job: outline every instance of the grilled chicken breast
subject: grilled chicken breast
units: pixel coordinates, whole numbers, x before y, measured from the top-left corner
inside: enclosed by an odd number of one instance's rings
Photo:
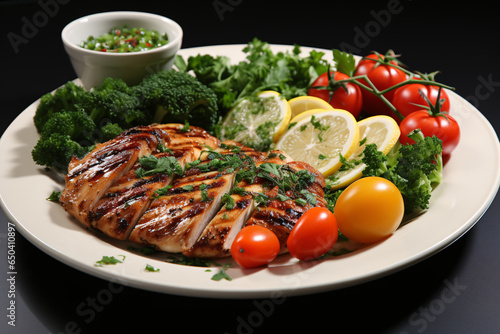
[[[214,178],[206,177],[202,180],[190,181],[191,177],[187,177],[185,182],[180,182],[170,189],[169,194],[153,201],[150,207],[143,215],[131,233],[129,240],[143,244],[154,246],[158,249],[169,252],[180,252],[190,248],[199,236],[206,224],[219,208],[222,196],[231,189],[233,181],[233,174],[223,175],[210,173]]]
[[[308,192],[311,197],[307,203],[301,202],[300,204],[293,198],[286,200],[275,199],[279,190],[275,186],[267,195],[271,200],[265,205],[258,207],[247,221],[245,226],[254,225],[264,226],[274,232],[277,236],[280,242],[281,252],[285,252],[287,239],[290,232],[293,227],[302,214],[310,208],[317,206],[326,207],[326,202],[324,195],[325,180],[321,173],[308,164],[303,162],[295,161],[286,163],[288,167],[295,172],[303,171],[307,171],[308,175],[314,175],[314,180],[308,183],[304,190]]]
[[[260,195],[266,196],[267,191],[264,184],[265,180],[255,176],[252,180],[241,180],[236,186],[237,192],[230,194],[230,198],[227,203],[208,224],[202,234],[194,245],[188,251],[184,252],[185,255],[193,257],[225,257],[230,255],[231,244],[239,231],[245,225],[257,206],[255,198]],[[282,164],[292,160],[281,151],[273,151],[268,154],[263,153],[234,142],[223,142],[223,144],[239,147],[246,155],[251,157],[257,167],[264,162],[278,164]],[[231,154],[231,151],[220,151],[225,154]]]
[[[173,180],[175,174],[159,173],[148,176],[137,178],[137,170],[142,167],[140,163],[136,163],[132,169],[115,183],[106,193],[103,197],[90,211],[88,217],[91,226],[116,239],[125,240],[128,236],[138,220],[149,206],[152,197],[157,190],[167,187]],[[172,151],[153,154],[156,158],[160,159],[164,157],[170,156],[175,157],[183,169],[187,162],[193,161],[193,150],[189,148],[185,148]]]
[[[150,127],[140,127],[127,131],[108,142],[100,144],[82,159],[73,158],[68,167],[68,173],[65,178],[66,185],[60,197],[60,202],[64,209],[86,226],[90,226],[87,216],[92,208],[115,182],[128,172],[141,156],[149,154],[155,150],[159,143],[163,141],[166,135],[160,130]]]
[[[126,131],[114,139],[105,143],[100,144],[82,159],[73,158],[69,165],[66,177],[66,184],[59,201],[66,211],[87,227],[96,227],[100,229],[101,223],[94,223],[99,219],[109,210],[100,205],[101,211],[94,209],[97,203],[108,193],[107,199],[113,196],[107,192],[114,184],[122,188],[134,183],[134,173],[128,174],[134,166],[138,169],[137,163],[140,157],[155,154],[164,149],[175,157],[182,157],[180,163],[184,164],[195,160],[205,147],[217,148],[221,142],[201,128],[192,127],[186,132],[183,124],[171,124],[167,126],[147,126],[134,128]],[[110,231],[109,226],[103,229]],[[123,203],[128,203],[127,199]]]
[[[66,187],[59,200],[66,211],[86,226],[98,230],[111,237],[154,247],[162,251],[178,253],[193,257],[229,257],[231,244],[239,231],[245,226],[257,224],[269,228],[278,236],[283,252],[286,251],[286,240],[295,223],[306,210],[314,206],[325,206],[324,191],[325,181],[322,174],[306,163],[294,161],[282,151],[260,152],[233,141],[221,142],[200,128],[176,124],[162,124],[130,129],[111,141],[101,144],[81,160],[73,158],[66,179]],[[164,168],[167,163],[176,165],[175,171],[168,172]],[[145,160],[158,164],[152,167]]]

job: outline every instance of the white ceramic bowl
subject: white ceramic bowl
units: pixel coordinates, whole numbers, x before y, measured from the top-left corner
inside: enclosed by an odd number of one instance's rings
[[[163,70],[169,70],[173,65],[176,54],[181,47],[183,32],[179,24],[168,18],[158,15],[149,13],[128,11],[117,11],[94,14],[80,18],[68,24],[63,30],[61,36],[65,49],[69,56],[74,69],[84,87],[88,90],[101,84],[106,77],[122,78],[127,84],[132,85],[139,83],[145,76]],[[81,42],[87,39],[90,35],[99,36],[110,31],[114,27],[124,26],[142,28],[149,30],[156,30],[161,34],[166,33],[168,37],[168,43],[163,46],[144,51],[124,53],[115,53],[103,52],[85,49],[79,46]]]

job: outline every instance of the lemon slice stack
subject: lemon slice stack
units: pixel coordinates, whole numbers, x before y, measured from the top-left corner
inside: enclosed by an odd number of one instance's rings
[[[400,134],[400,130],[398,125],[394,119],[388,116],[380,115],[364,119],[358,122],[359,134],[360,141],[362,144],[358,146],[350,157],[346,158],[348,162],[355,166],[349,169],[338,171],[329,176],[329,183],[333,190],[343,188],[361,177],[363,171],[366,166],[361,161],[364,149],[367,144],[376,144],[378,150],[387,155],[389,152],[398,141]],[[353,163],[357,161],[359,163]]]
[[[299,96],[289,100],[289,104],[291,109],[291,119],[295,118],[299,114],[309,110],[315,109],[319,109],[330,110],[334,109],[329,103],[322,99],[317,97],[311,96]]]
[[[387,154],[399,140],[400,130],[395,120],[388,116],[373,116],[358,122],[351,113],[342,109],[335,109],[327,102],[316,97],[302,96],[287,101],[276,91],[264,91],[252,97],[245,98],[229,111],[222,123],[221,140],[234,140],[250,147],[265,151],[272,148],[284,151],[294,160],[301,161],[308,163],[322,173],[328,179],[328,183],[333,190],[343,188],[361,177],[365,166],[361,161],[366,144],[376,144],[379,151]],[[351,168],[341,168],[343,163],[341,158],[346,159]]]
[[[292,159],[309,163],[325,176],[329,176],[338,170],[341,166],[340,155],[347,158],[351,156],[357,147],[359,142],[359,130],[357,122],[353,115],[347,111],[339,109],[328,110],[322,109],[312,109],[299,114],[290,121],[290,127],[276,144],[276,149],[285,151]]]
[[[279,139],[287,129],[291,115],[291,109],[288,101],[281,96],[278,92],[272,91],[264,91],[252,97],[244,98],[229,111],[222,123],[220,136],[222,140],[234,140],[250,147],[261,150],[268,150],[271,144]]]

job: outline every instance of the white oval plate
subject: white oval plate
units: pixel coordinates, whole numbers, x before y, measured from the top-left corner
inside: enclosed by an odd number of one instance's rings
[[[427,212],[399,229],[388,239],[349,254],[320,261],[299,264],[286,255],[280,257],[269,267],[252,270],[243,270],[234,265],[226,271],[232,280],[215,281],[210,278],[220,270],[216,265],[208,273],[206,268],[178,265],[165,262],[167,254],[159,254],[154,257],[146,257],[127,250],[128,242],[120,242],[99,236],[84,229],[59,206],[45,200],[53,190],[59,191],[64,187],[32,162],[31,151],[39,138],[32,120],[39,101],[34,102],[15,119],[0,139],[0,203],[9,220],[15,223],[17,231],[40,249],[63,263],[92,275],[133,287],[165,293],[191,296],[221,298],[270,298],[305,294],[342,288],[371,280],[389,274],[418,262],[441,250],[461,236],[473,226],[487,209],[497,192],[500,184],[500,145],[494,129],[481,113],[457,94],[448,91],[452,108],[451,113],[460,124],[462,137],[459,145],[444,169],[444,180],[433,193],[430,208]],[[234,62],[244,60],[243,45],[221,45],[180,50],[180,54],[185,58],[199,54],[226,55]],[[125,255],[124,263],[99,267],[94,264],[104,256],[114,256]],[[273,52],[291,50],[292,46],[272,45]],[[158,268],[160,272],[150,272],[145,270],[146,263]],[[318,50],[326,53],[326,58],[331,60],[331,52],[327,50]],[[303,47],[301,52],[310,52],[310,48]]]

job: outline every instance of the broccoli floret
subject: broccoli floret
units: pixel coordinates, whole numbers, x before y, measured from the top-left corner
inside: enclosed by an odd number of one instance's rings
[[[82,110],[75,111],[63,111],[55,114],[47,121],[43,127],[41,135],[42,138],[47,137],[54,133],[57,133],[70,136],[69,137],[73,140],[78,142],[85,141],[90,144],[94,142],[93,137],[97,128],[93,120]]]
[[[62,111],[74,111],[79,109],[79,105],[88,99],[90,93],[86,92],[83,87],[75,85],[74,82],[70,81],[60,88],[56,89],[54,93],[46,93],[41,98],[34,117],[34,123],[38,131],[41,132],[46,122],[55,114]]]
[[[54,169],[60,172],[67,172],[67,167],[73,156],[80,158],[89,152],[94,146],[83,146],[71,139],[70,135],[58,133],[54,133],[47,137],[42,137],[37,143],[32,151],[32,159],[39,165]]]
[[[94,146],[97,127],[91,118],[82,110],[74,111],[63,111],[53,114],[51,118],[47,120],[42,129],[40,138],[32,151],[32,157],[35,163],[39,165],[54,169],[61,172],[65,172],[72,156],[76,156],[80,158],[87,153]]]
[[[107,77],[100,86],[94,88],[94,92],[107,92],[118,91],[129,94],[131,92],[131,88],[128,86],[124,80],[117,78],[113,78]]]
[[[441,182],[443,165],[442,158],[442,143],[440,139],[436,137],[424,137],[419,128],[407,135],[414,140],[415,144],[403,145],[397,145],[386,155],[377,150],[376,144],[366,145],[362,161],[367,165],[363,172],[363,176],[378,176],[386,178],[395,184],[401,192],[404,200],[406,212],[410,212],[416,209],[427,209],[433,188]]]
[[[95,120],[97,124],[105,124],[109,122],[118,124],[123,128],[128,128],[140,125],[144,125],[151,122],[151,118],[148,113],[144,113],[141,109],[140,102],[137,97],[120,91],[101,91],[99,92],[95,92],[99,100],[98,106],[92,110],[91,117]]]
[[[152,121],[155,123],[188,123],[195,126],[199,126],[211,132],[220,118],[217,105],[217,98],[214,92],[191,75],[185,72],[172,71],[162,71],[151,75],[146,78],[139,84],[133,87],[134,95],[138,98],[153,117]]]
[[[123,128],[128,128],[140,125],[145,125],[151,123],[151,118],[149,114],[143,112],[140,100],[132,92],[132,88],[127,85],[122,79],[107,78],[103,83],[92,91],[92,99],[88,99],[86,105],[82,106],[87,112],[97,125],[103,125],[109,123],[116,123]]]
[[[100,128],[102,137],[101,140],[103,142],[113,139],[124,131],[119,124],[115,123],[108,123],[106,124]]]
[[[154,116],[156,122],[171,122],[188,123],[210,129],[219,121],[215,93],[186,72],[173,72],[160,72],[147,78],[139,85],[130,87],[121,79],[108,78],[98,87],[88,92],[81,87],[69,82],[55,91],[42,96],[40,104],[35,114],[34,121],[41,137],[32,152],[33,159],[37,164],[60,171],[65,171],[72,156],[82,157],[92,149],[97,142],[102,142],[112,139],[125,130],[135,126],[151,124]]]

